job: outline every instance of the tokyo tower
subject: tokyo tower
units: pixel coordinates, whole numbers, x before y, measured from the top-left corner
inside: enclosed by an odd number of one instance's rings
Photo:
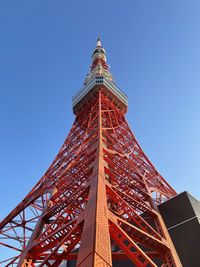
[[[128,266],[143,267],[178,267],[182,266],[163,220],[158,210],[157,205],[175,196],[176,192],[164,179],[158,172],[144,153],[131,130],[126,120],[125,115],[128,106],[127,97],[114,83],[106,59],[106,53],[99,38],[92,54],[92,64],[83,86],[73,97],[73,111],[76,117],[73,125],[68,135],[56,157],[46,172],[24,199],[0,222],[0,267],[43,267],[71,266],[86,267]]]

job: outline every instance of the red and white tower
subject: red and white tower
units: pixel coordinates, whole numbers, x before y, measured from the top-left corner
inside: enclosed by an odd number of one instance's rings
[[[106,53],[98,38],[97,45],[92,54],[92,66],[83,86],[73,98],[73,111],[76,117],[69,134],[54,161],[44,175],[24,199],[0,224],[0,266],[36,267],[49,266],[68,266],[69,262],[76,263],[77,267],[110,266],[115,266],[115,260],[121,261],[124,267],[128,261],[132,262],[132,266],[143,267],[178,267],[182,266],[157,207],[158,204],[176,195],[173,189],[156,170],[141,148],[130,129],[125,117],[128,105],[127,96],[114,84],[106,59]]]

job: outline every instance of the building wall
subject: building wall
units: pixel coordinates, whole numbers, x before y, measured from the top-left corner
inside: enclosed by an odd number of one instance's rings
[[[173,241],[178,254],[181,261],[184,267],[196,267],[200,266],[200,205],[199,201],[192,196],[192,195],[187,192],[184,192],[169,200],[163,203],[159,206],[159,210],[161,214],[168,229],[170,235]]]

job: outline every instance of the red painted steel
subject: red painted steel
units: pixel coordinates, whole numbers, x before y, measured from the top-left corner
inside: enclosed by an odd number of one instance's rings
[[[157,171],[144,153],[130,129],[124,115],[124,110],[118,107],[105,89],[100,88],[93,94],[88,95],[82,106],[77,112],[75,121],[68,136],[55,159],[45,174],[31,191],[17,207],[0,223],[0,244],[5,254],[1,256],[0,266],[20,266],[27,267],[58,266],[66,260],[76,260],[79,267],[92,266],[112,266],[112,261],[129,259],[133,262],[133,266],[143,267],[158,266],[178,267],[182,266],[179,260],[166,228],[159,213],[156,205],[161,202],[176,195],[173,189]],[[97,64],[102,64],[102,60],[96,60],[92,66],[93,70]]]

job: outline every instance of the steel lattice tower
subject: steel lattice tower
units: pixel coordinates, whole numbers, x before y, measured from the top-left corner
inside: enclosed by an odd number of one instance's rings
[[[125,117],[128,105],[126,96],[114,83],[106,61],[106,53],[98,38],[97,45],[92,54],[92,65],[83,87],[73,98],[73,110],[76,118],[68,136],[55,159],[44,175],[30,192],[0,224],[0,250],[5,251],[0,257],[1,266],[36,267],[49,266],[59,266],[66,261],[76,261],[76,266],[80,267],[105,266],[113,266],[113,260],[123,261],[128,259],[132,262],[132,266],[145,267],[155,266],[170,267],[178,267],[182,266],[157,207],[158,204],[176,195],[176,193],[157,171],[144,153],[130,129]]]

